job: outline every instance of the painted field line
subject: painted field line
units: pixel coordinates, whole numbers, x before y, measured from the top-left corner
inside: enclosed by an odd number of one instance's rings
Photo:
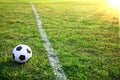
[[[50,62],[53,69],[53,71],[55,75],[56,80],[66,80],[66,77],[63,70],[61,64],[60,66],[59,59],[57,57],[55,52],[49,40],[48,39],[46,34],[43,28],[42,29],[42,24],[40,20],[40,18],[32,2],[31,1],[32,8],[36,17],[38,25],[38,26],[42,39],[44,42],[45,49],[47,50],[48,54],[48,58]]]

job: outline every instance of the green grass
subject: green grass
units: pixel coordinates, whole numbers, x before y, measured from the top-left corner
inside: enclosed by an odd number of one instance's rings
[[[45,80],[49,78],[51,80],[55,79],[54,78],[53,71],[49,63],[47,56],[47,54],[44,48],[42,40],[40,37],[40,34],[37,28],[37,25],[35,17],[33,12],[31,9],[31,5],[28,3],[18,3],[14,0],[15,1],[5,2],[1,2],[0,5],[0,80],[37,80]],[[33,56],[31,60],[27,63],[23,65],[19,65],[14,62],[12,58],[12,51],[15,46],[19,44],[25,44],[30,46],[33,51]]]
[[[119,80],[120,76],[120,55],[119,51],[120,47],[119,44],[118,29],[119,31],[118,22],[118,14],[117,10],[112,8],[105,3],[101,0],[96,1],[90,0],[45,0],[47,1],[41,0],[34,0],[34,4],[39,14],[42,21],[43,27],[45,30],[52,45],[56,52],[68,80]],[[0,52],[0,79],[23,80],[34,80],[38,79],[43,80],[53,80],[54,76],[49,62],[47,57],[47,53],[44,48],[43,43],[38,30],[36,20],[30,4],[27,0],[18,1],[14,0],[13,1],[3,0],[5,1],[0,0],[0,47],[1,45]],[[31,60],[27,63],[21,66],[13,62],[11,53],[13,48],[19,43],[28,44],[32,48],[33,52],[33,56]]]

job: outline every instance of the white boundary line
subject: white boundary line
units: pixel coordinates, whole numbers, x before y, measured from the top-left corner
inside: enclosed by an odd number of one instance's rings
[[[60,65],[59,60],[57,57],[55,52],[49,40],[48,39],[46,34],[43,28],[42,29],[42,24],[40,20],[40,18],[32,2],[31,1],[32,9],[33,11],[36,17],[36,18],[38,25],[38,26],[42,39],[44,42],[45,49],[47,50],[48,54],[48,58],[50,62],[53,69],[53,71],[55,75],[56,80],[66,80],[66,77],[63,70],[62,71],[62,66]]]

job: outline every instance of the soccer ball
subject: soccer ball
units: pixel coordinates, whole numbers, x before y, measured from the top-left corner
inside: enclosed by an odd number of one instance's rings
[[[32,51],[30,47],[26,45],[22,44],[19,45],[18,45],[13,49],[13,53],[12,51],[14,61],[18,63],[24,63],[28,61],[28,59],[29,61],[32,56]]]

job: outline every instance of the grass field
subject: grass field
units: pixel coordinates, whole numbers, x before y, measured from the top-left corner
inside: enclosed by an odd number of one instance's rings
[[[40,16],[43,26],[52,45],[55,50],[68,80],[119,80],[120,76],[120,53],[119,51],[120,47],[119,45],[120,41],[118,35],[119,27],[118,14],[117,10],[107,5],[106,0],[96,0],[98,1],[92,0],[51,0],[33,0],[36,9]],[[0,79],[3,80],[54,80],[54,74],[52,69],[48,60],[47,53],[44,47],[39,31],[37,27],[37,23],[29,0],[0,0]],[[23,65],[19,65],[13,61],[11,53],[13,49],[16,45],[23,43],[29,45],[33,51],[33,56],[31,60],[27,63]]]

